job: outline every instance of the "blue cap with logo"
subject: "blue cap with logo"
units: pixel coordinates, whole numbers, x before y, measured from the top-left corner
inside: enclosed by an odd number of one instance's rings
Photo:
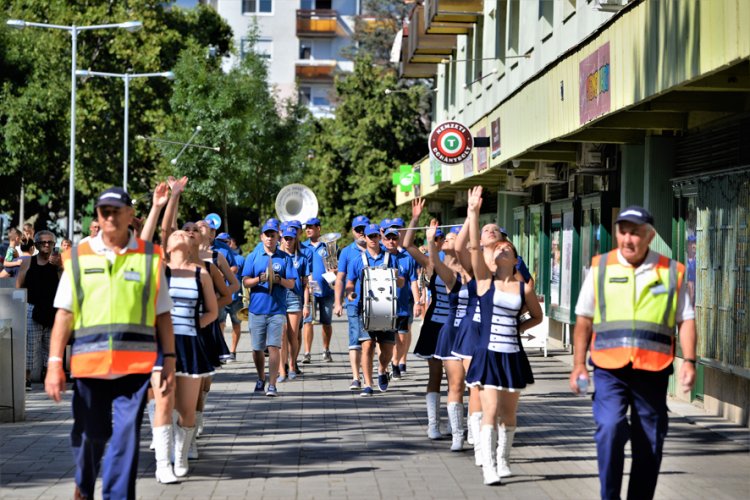
[[[107,206],[119,207],[132,206],[132,202],[128,193],[123,189],[119,187],[112,187],[107,189],[100,194],[97,200],[96,207]]]
[[[459,234],[462,228],[462,226],[458,225],[460,226],[455,226],[450,229],[450,233],[457,234]]]
[[[396,234],[394,235],[399,235],[399,232],[397,227],[395,226],[390,226],[385,230],[384,235],[391,235]]]
[[[499,230],[501,234],[507,238],[508,236],[508,234],[505,228],[503,227],[499,227]]]
[[[232,238],[231,237],[228,233],[224,232],[219,234],[218,234],[215,239],[224,241],[228,241]]]
[[[393,220],[389,218],[385,218],[380,221],[380,228],[382,229],[386,229],[391,226],[392,221]]]
[[[380,228],[378,224],[368,224],[365,228],[364,232],[365,236],[369,236],[373,234],[380,234]]]
[[[297,231],[294,227],[288,226],[282,233],[282,237],[293,237],[293,238],[297,236]]]
[[[302,225],[300,221],[298,220],[290,220],[289,222],[288,220],[289,227],[293,227],[297,229],[301,229],[302,227]]]
[[[363,215],[360,215],[355,217],[352,221],[352,223],[351,227],[353,228],[366,226],[371,223],[370,222],[369,218]]]
[[[277,219],[268,219],[264,224],[262,228],[261,232],[265,233],[265,232],[270,230],[278,232],[280,230],[279,226],[278,221]]]
[[[209,226],[210,228],[215,230],[219,228],[221,225],[221,218],[218,214],[212,213],[207,215],[204,219]]]
[[[306,226],[320,226],[321,224],[321,222],[319,218],[315,217],[308,219],[305,223]]]
[[[396,227],[401,228],[405,227],[404,221],[402,218],[398,217],[397,218],[391,219],[391,221],[389,227]]]
[[[619,214],[615,222],[618,223],[626,221],[639,225],[648,224],[653,225],[654,219],[652,215],[643,207],[633,205],[625,208]]]
[[[285,231],[286,229],[290,227],[290,223],[288,221],[284,221],[283,223],[282,221],[279,228],[281,232]]]
[[[435,238],[441,238],[445,236],[444,231],[443,233],[442,229],[438,228],[435,232]]]

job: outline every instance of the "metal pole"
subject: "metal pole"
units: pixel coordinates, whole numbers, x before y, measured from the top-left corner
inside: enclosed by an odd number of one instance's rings
[[[123,189],[127,192],[128,176],[128,143],[129,121],[129,81],[130,79],[129,74],[125,73],[124,78],[125,89],[124,98],[124,138],[123,161]]]
[[[25,221],[25,200],[24,179],[22,178],[21,182],[20,199],[19,222],[19,227],[22,227]]]
[[[72,46],[71,75],[71,100],[70,145],[70,164],[69,187],[68,237],[69,240],[74,241],[74,226],[75,186],[75,144],[76,122],[76,77],[77,55],[77,39],[78,29],[74,24],[71,28]]]

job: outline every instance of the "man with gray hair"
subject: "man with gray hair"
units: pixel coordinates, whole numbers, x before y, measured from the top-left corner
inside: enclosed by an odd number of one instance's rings
[[[37,255],[24,260],[16,277],[16,288],[26,288],[28,300],[27,317],[26,385],[26,390],[31,390],[31,376],[37,367],[40,356],[43,363],[41,377],[44,378],[49,352],[49,341],[56,310],[53,305],[54,299],[62,269],[62,260],[55,246],[56,237],[51,231],[43,230],[35,234],[35,245],[38,251]]]

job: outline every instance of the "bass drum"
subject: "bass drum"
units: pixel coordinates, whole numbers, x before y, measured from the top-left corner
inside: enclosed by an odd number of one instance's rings
[[[369,331],[387,331],[395,329],[397,317],[397,268],[365,268],[363,272],[362,293],[364,330]]]

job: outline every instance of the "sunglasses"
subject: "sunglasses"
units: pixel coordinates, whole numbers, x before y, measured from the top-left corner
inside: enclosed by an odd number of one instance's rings
[[[365,228],[362,226],[357,227],[353,228],[353,231],[356,233],[361,234],[363,233]]]
[[[295,238],[294,237],[290,237],[286,236],[287,237],[283,237],[283,240],[289,242],[294,241]]]
[[[367,236],[368,239],[373,240],[380,238],[380,235],[378,234],[371,234]]]
[[[392,241],[400,239],[398,235],[394,235],[390,234],[392,235],[386,235],[385,238]]]
[[[53,241],[43,240],[36,242],[37,247],[38,246],[50,246],[54,245],[55,242]]]

